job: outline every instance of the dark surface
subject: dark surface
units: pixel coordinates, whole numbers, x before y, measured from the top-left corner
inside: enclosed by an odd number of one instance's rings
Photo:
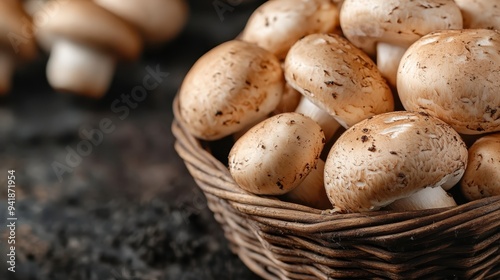
[[[222,22],[210,1],[191,1],[192,14],[188,25],[179,38],[162,48],[146,52],[140,62],[119,65],[111,89],[103,100],[94,100],[53,92],[46,82],[44,70],[46,60],[44,56],[17,71],[12,91],[7,97],[0,97],[0,216],[4,222],[7,216],[7,170],[16,169],[16,215],[18,219],[16,231],[16,273],[7,272],[6,255],[7,234],[5,225],[0,230],[0,279],[243,279],[257,279],[237,257],[230,252],[221,230],[207,207],[204,198],[173,149],[174,140],[169,128],[172,120],[171,103],[184,75],[197,58],[217,44],[235,37],[241,30],[249,14],[261,1],[239,4],[225,14]],[[147,98],[132,108],[126,118],[120,120],[121,113],[113,112],[111,104],[123,94],[130,94],[134,86],[141,85],[147,66],[169,73],[156,89],[149,92]],[[69,150],[76,150],[83,140],[82,131],[96,129],[104,118],[108,118],[115,129],[110,133],[103,133],[102,139],[91,146],[91,152],[59,179],[53,168],[54,161],[65,165]]]

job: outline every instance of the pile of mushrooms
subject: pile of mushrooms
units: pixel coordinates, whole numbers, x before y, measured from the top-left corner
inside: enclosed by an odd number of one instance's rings
[[[361,0],[273,0],[265,3],[255,11],[239,37],[214,48],[197,61],[187,75],[179,91],[180,121],[193,135],[206,142],[235,136],[228,157],[228,170],[239,188],[256,195],[268,196],[320,209],[331,209],[340,213],[373,211],[381,209],[400,211],[453,207],[460,201],[500,195],[500,66],[500,37],[497,6],[487,1],[421,0],[412,1],[394,0],[383,1]],[[463,138],[473,139],[474,145],[468,147]]]

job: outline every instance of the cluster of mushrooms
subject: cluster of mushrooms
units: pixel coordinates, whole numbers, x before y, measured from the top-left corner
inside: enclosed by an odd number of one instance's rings
[[[3,47],[0,51],[0,94],[9,92],[12,74],[17,63],[36,58],[39,48],[50,54],[47,64],[46,74],[49,84],[58,91],[68,92],[99,99],[107,92],[113,77],[116,64],[120,61],[131,61],[137,59],[144,48],[155,47],[172,39],[179,33],[187,20],[188,8],[185,0],[59,0],[1,0],[0,5],[0,25],[2,29]]]
[[[228,167],[231,175],[240,188],[254,194],[270,196],[320,209],[330,209],[342,213],[371,211],[381,209],[404,211],[457,206],[456,200],[448,193],[452,187],[459,188],[462,196],[471,200],[500,195],[500,31],[500,1],[492,0],[344,0],[273,0],[265,3],[253,13],[239,37],[216,47],[201,57],[187,74],[179,92],[179,121],[197,138],[208,141],[234,137],[234,143],[228,155]]]

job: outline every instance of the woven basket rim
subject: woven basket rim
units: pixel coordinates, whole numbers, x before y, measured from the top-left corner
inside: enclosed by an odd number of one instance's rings
[[[224,199],[230,201],[237,210],[246,214],[267,217],[274,217],[281,214],[285,220],[297,221],[313,223],[317,223],[340,219],[363,218],[368,218],[372,219],[378,216],[392,217],[396,220],[403,219],[410,217],[416,218],[423,217],[440,213],[461,213],[468,210],[489,205],[496,202],[500,202],[500,196],[496,196],[472,201],[453,207],[429,209],[423,210],[404,211],[382,210],[370,212],[356,213],[336,213],[333,209],[327,210],[321,210],[298,204],[281,200],[275,197],[256,195],[245,191],[238,187],[232,178],[227,167],[218,160],[208,151],[201,146],[202,141],[191,135],[184,124],[180,116],[179,103],[179,99],[176,95],[173,104],[174,119],[171,128],[176,139],[175,148],[178,153],[187,165],[191,172],[206,172],[206,170],[201,170],[200,165],[211,170],[213,174],[206,174],[220,180],[222,187],[217,190],[200,186],[203,190]],[[275,213],[275,215],[269,215],[270,209],[282,209],[284,213]],[[255,207],[253,208],[248,206],[249,203]],[[242,201],[245,205],[237,203]],[[193,154],[199,155],[195,158]],[[302,215],[302,217],[295,215]]]

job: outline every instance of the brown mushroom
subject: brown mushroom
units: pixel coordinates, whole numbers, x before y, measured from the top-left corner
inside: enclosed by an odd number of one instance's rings
[[[498,91],[500,84],[500,31],[481,29],[466,29],[464,30],[446,30],[434,32],[421,38],[410,47],[402,59],[399,67],[397,87],[400,98],[405,109],[411,111],[422,110],[429,114],[442,119],[460,133],[467,134],[480,134],[490,132],[500,131],[500,95]]]
[[[362,121],[352,127],[342,134],[333,146],[328,155],[325,165],[325,187],[330,200],[334,206],[344,212],[362,212],[376,210],[386,206],[398,200],[411,196],[417,192],[431,188],[449,188],[457,183],[465,171],[467,163],[467,149],[457,132],[444,122],[427,114],[401,111],[381,114]],[[443,190],[438,207],[444,207],[448,206],[449,197]],[[436,207],[436,204],[423,204],[418,202],[420,208]],[[406,204],[396,209],[403,210],[413,206]],[[418,196],[427,195],[419,192]],[[431,196],[437,195],[432,191]]]
[[[15,0],[2,0],[0,3],[0,84],[0,94],[3,94],[9,91],[11,87],[11,80],[17,62],[24,61],[34,58],[37,52],[35,42],[30,34],[26,34],[25,30],[31,30],[32,22],[28,15],[25,14],[19,1]]]
[[[285,82],[283,78],[283,73],[278,59],[271,53],[251,43],[236,40],[232,40],[219,45],[204,55],[195,63],[186,76],[179,91],[179,99],[181,120],[193,135],[199,138],[207,140],[216,140],[237,132],[270,114],[280,102]]]
[[[500,195],[500,133],[484,136],[475,142],[469,149],[469,153],[468,166],[462,179],[461,184],[461,188],[462,192],[467,199],[474,200],[493,196]]]
[[[305,37],[293,45],[288,54],[285,61],[285,80],[311,102],[326,112],[342,125],[347,128],[364,119],[374,115],[394,110],[394,103],[391,90],[373,62],[368,56],[345,39],[336,34],[313,34]]]
[[[280,114],[267,119],[253,127],[239,139],[232,148],[229,155],[229,170],[236,183],[243,189],[254,194],[267,195],[280,195],[293,191],[294,193],[286,198],[294,202],[319,208],[326,206],[322,202],[326,197],[322,180],[317,180],[322,174],[322,164],[317,168],[318,159],[324,145],[325,138],[321,129],[315,121],[303,115],[293,112]],[[300,185],[308,176],[312,176],[306,184]],[[327,205],[326,209],[332,207]]]

